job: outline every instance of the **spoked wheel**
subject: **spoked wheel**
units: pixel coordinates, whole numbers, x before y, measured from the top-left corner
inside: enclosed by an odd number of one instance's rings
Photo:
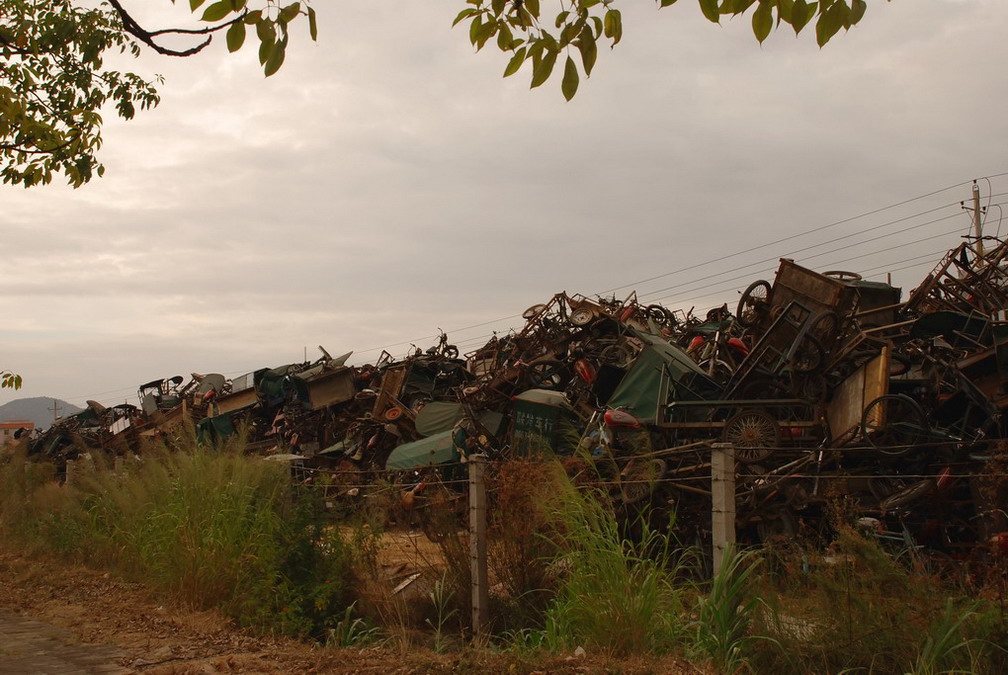
[[[631,467],[626,476],[621,477],[621,495],[625,504],[633,504],[649,497],[654,492],[657,481],[664,477],[668,467],[663,459],[655,458],[640,462]]]
[[[808,334],[814,337],[824,346],[833,344],[837,341],[840,325],[840,321],[838,315],[831,310],[826,310],[818,315],[813,321],[809,329]]]
[[[544,304],[537,304],[532,306],[525,310],[522,314],[522,318],[528,320],[534,318],[539,315],[548,307]]]
[[[864,409],[861,425],[861,431],[864,439],[883,454],[896,456],[905,454],[915,446],[926,441],[930,427],[925,412],[915,400],[903,394],[887,394],[873,400]]]
[[[768,414],[760,410],[747,410],[739,413],[730,418],[725,424],[722,437],[724,442],[730,443],[734,446],[736,459],[745,463],[749,463],[762,461],[771,455],[779,444],[780,438],[780,429],[776,420]]]
[[[810,334],[806,334],[803,338],[798,348],[794,353],[792,357],[792,366],[797,373],[810,373],[819,369],[823,364],[825,360],[825,351],[820,341]]]
[[[762,311],[768,306],[771,284],[764,280],[758,280],[745,289],[740,298],[736,311],[736,320],[743,327],[750,328],[758,321]]]
[[[652,304],[645,307],[645,317],[661,327],[672,327],[675,323],[674,318],[670,311],[660,305]]]

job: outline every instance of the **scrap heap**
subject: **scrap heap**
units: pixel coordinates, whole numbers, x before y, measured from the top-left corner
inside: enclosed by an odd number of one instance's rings
[[[347,366],[348,354],[333,359],[323,348],[319,361],[258,370],[230,381],[217,374],[154,381],[140,388],[141,408],[93,406],[34,441],[31,452],[54,460],[71,459],[83,441],[122,452],[135,449],[141,437],[166,433],[186,419],[195,423],[202,438],[226,437],[244,425],[252,448],[289,455],[325,478],[335,496],[356,494],[368,475],[395,472],[417,497],[427,485],[452,473],[474,451],[505,458],[546,451],[570,457],[566,465],[600,481],[627,515],[649,508],[674,508],[682,540],[710,537],[710,443],[732,443],[737,458],[738,527],[754,541],[793,534],[820,521],[827,502],[847,496],[871,526],[910,534],[918,544],[951,556],[967,556],[981,544],[1008,538],[1004,481],[991,467],[1002,460],[1003,410],[1008,404],[1008,244],[1000,241],[990,250],[967,242],[950,251],[904,302],[901,289],[842,271],[816,272],[783,258],[773,281],[756,280],[742,294],[733,314],[726,304],[699,317],[654,304],[560,293],[524,311],[525,326],[462,356],[442,332],[438,344],[396,360],[386,352],[375,364]]]

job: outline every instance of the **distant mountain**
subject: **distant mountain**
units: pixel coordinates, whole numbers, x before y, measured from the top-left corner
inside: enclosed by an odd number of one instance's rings
[[[34,422],[37,428],[47,429],[53,422],[53,406],[55,402],[59,418],[74,414],[84,409],[62,400],[49,397],[33,397],[13,400],[0,406],[0,422],[9,421],[21,421],[25,420]]]

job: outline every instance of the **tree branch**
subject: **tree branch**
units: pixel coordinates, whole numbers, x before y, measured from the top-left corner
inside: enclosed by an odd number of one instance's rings
[[[247,10],[234,19],[219,25],[198,29],[186,29],[176,28],[148,31],[141,27],[131,15],[124,9],[119,0],[108,0],[112,7],[120,17],[125,31],[162,55],[182,57],[190,56],[201,51],[211,43],[213,33],[229,27],[235,23],[242,21],[247,13]],[[169,34],[194,35],[208,35],[204,41],[191,48],[183,50],[176,50],[159,45],[154,39],[155,37]]]

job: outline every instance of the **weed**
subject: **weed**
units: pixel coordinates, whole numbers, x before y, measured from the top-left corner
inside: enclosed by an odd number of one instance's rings
[[[944,610],[930,626],[911,672],[915,675],[933,675],[950,672],[954,669],[961,654],[969,650],[971,640],[962,637],[964,623],[975,613],[976,604],[963,611],[958,611],[950,598],[946,603]]]
[[[71,487],[44,481],[53,474],[42,465],[6,463],[0,472],[0,482],[12,489],[2,497],[0,525],[28,547],[46,550],[83,562],[111,568],[198,607],[219,606],[242,623],[294,635],[321,637],[348,601],[351,554],[337,532],[326,527],[316,493],[292,488],[286,466],[242,455],[240,440],[213,447],[201,447],[190,429],[177,447],[153,446],[144,449],[142,461],[131,462],[128,471],[115,473],[100,453],[92,452],[94,467],[79,471]]]
[[[352,603],[345,608],[342,617],[333,628],[328,630],[325,645],[329,647],[338,647],[342,648],[353,647],[370,644],[376,642],[381,632],[379,627],[369,625],[363,618],[353,616],[356,603]]]
[[[633,541],[623,536],[613,511],[592,493],[582,494],[569,483],[552,497],[563,528],[556,532],[557,555],[555,566],[560,570],[557,594],[546,613],[543,643],[552,650],[591,644],[616,655],[673,651],[685,636],[685,615],[681,590],[672,583],[683,563],[677,561],[669,533],[652,528],[644,517]]]
[[[735,673],[749,668],[749,654],[752,643],[759,639],[770,639],[749,634],[759,601],[752,591],[752,579],[756,565],[753,554],[737,551],[731,547],[725,550],[720,569],[714,577],[708,594],[698,601],[698,618],[695,624],[695,649],[711,659],[717,672]]]
[[[428,597],[435,612],[435,618],[433,622],[429,619],[425,621],[434,631],[434,652],[443,652],[445,644],[445,626],[458,611],[454,608],[449,608],[454,592],[450,590],[447,578],[447,570],[440,579],[435,581]]]

